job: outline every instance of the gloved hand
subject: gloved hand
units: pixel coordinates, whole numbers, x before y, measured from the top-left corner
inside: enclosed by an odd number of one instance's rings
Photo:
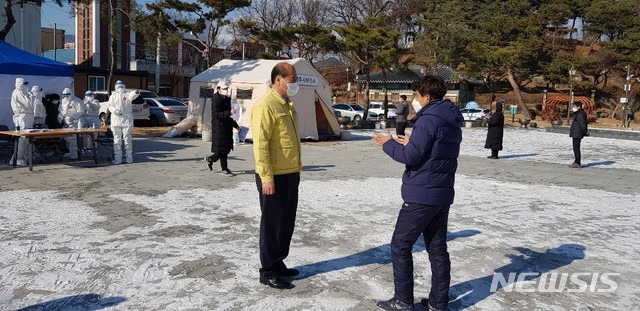
[[[116,109],[114,113],[117,115],[122,115],[123,114],[121,110],[120,109]]]
[[[140,95],[140,91],[138,90],[136,90],[135,89],[134,94],[139,95]]]

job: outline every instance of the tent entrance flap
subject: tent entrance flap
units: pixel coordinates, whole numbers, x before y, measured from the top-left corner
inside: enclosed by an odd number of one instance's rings
[[[328,136],[332,136],[333,134],[328,120],[321,105],[320,100],[317,96],[315,102],[315,107],[316,121],[317,129],[319,137]]]
[[[318,134],[320,138],[324,137],[326,138],[340,135],[339,125],[335,116],[333,112],[324,102],[317,92],[315,92],[315,107],[316,121]]]

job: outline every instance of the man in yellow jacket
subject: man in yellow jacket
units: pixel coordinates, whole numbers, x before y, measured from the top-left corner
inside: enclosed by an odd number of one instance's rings
[[[300,180],[301,162],[301,147],[297,123],[297,117],[291,98],[298,93],[297,75],[294,67],[287,63],[279,63],[271,71],[271,87],[263,97],[257,101],[252,110],[251,121],[251,128],[253,135],[253,148],[256,165],[256,181],[261,206],[260,243],[260,282],[273,288],[286,289],[294,288],[292,283],[282,278],[298,275],[299,270],[287,268],[283,261],[287,257],[294,228],[298,201],[298,188]]]

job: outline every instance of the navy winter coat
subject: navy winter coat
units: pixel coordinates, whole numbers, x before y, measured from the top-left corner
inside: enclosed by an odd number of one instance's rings
[[[397,161],[407,166],[403,175],[402,196],[403,200],[408,203],[438,206],[453,204],[454,198],[454,189],[455,175],[458,164],[457,159],[459,154],[462,137],[461,125],[463,118],[458,108],[450,100],[433,100],[420,110],[418,114],[411,120],[415,124],[408,143],[405,147],[393,139],[383,145],[384,152]]]

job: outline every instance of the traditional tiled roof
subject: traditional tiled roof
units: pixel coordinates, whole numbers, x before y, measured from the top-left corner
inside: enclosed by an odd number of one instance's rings
[[[452,68],[447,66],[439,65],[440,66],[425,68],[420,66],[404,67],[400,67],[387,71],[387,83],[412,83],[416,81],[421,77],[428,74],[437,76],[443,79],[448,83],[454,84],[463,81],[473,84],[483,84],[482,80],[462,76],[459,72]],[[370,83],[384,83],[383,74],[381,70],[380,72],[370,73]],[[355,78],[357,82],[366,82],[366,75],[359,75]]]

